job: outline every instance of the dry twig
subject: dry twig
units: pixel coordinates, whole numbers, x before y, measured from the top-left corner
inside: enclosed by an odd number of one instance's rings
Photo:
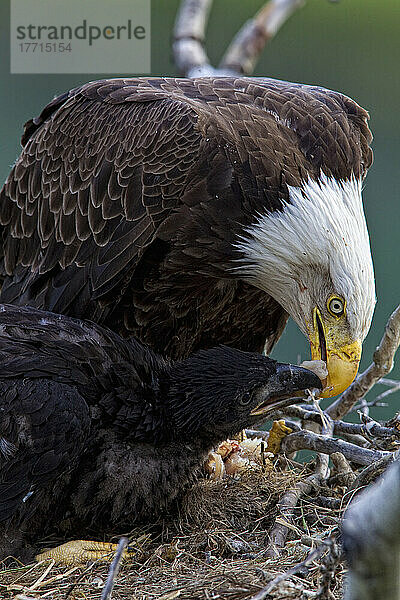
[[[270,594],[273,589],[275,588],[283,581],[309,565],[314,561],[321,557],[322,553],[326,552],[327,546],[327,541],[323,540],[317,548],[312,550],[308,555],[305,560],[297,564],[288,570],[282,573],[277,576],[271,581],[259,592],[249,600],[266,600]]]
[[[379,438],[391,440],[394,439],[400,439],[400,430],[395,427],[384,426],[364,415],[362,424],[350,423],[340,420],[333,421],[335,435],[341,435],[345,434],[353,436],[362,436],[365,439],[370,440],[373,438]],[[282,411],[275,413],[280,418],[285,418],[290,417],[299,419],[306,422],[310,421],[321,425],[321,419],[320,415],[317,411],[294,405],[287,407]],[[296,428],[291,422],[290,427]],[[360,440],[361,445],[363,445],[364,440]],[[355,440],[359,439],[356,437]]]
[[[351,467],[348,461],[341,452],[336,452],[329,455],[335,468],[335,474],[332,478],[336,484],[339,483],[348,487],[354,483],[356,476]]]
[[[400,381],[398,381],[390,379],[386,379],[384,378],[379,381],[380,384],[388,385],[390,389],[387,390],[378,395],[374,401],[379,402],[396,392],[400,390]]]

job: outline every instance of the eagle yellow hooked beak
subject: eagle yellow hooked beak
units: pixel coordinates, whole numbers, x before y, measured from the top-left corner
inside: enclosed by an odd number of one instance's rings
[[[323,391],[320,396],[323,398],[328,398],[342,393],[353,381],[357,374],[361,357],[362,347],[360,340],[350,339],[347,328],[343,326],[343,320],[335,317],[323,319],[318,308],[315,307],[313,313],[313,325],[309,330],[309,334],[312,359],[325,361],[327,366],[328,374]]]

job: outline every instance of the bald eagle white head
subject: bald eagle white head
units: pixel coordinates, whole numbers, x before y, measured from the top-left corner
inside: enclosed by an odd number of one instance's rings
[[[335,384],[327,383],[326,395],[334,395],[344,390],[356,374],[361,354],[361,345],[369,330],[376,301],[374,275],[368,232],[364,214],[361,193],[362,181],[354,176],[344,182],[322,174],[317,180],[310,179],[300,187],[289,186],[289,201],[283,203],[282,210],[260,215],[256,223],[246,230],[237,243],[237,247],[243,253],[238,269],[251,283],[274,297],[296,321],[300,328],[310,341],[313,358],[326,360],[330,375],[335,372]]]

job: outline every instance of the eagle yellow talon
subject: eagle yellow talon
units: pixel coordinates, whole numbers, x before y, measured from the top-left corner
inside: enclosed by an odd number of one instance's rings
[[[269,433],[268,441],[266,451],[274,454],[275,455],[279,452],[282,440],[286,436],[293,431],[290,427],[286,426],[285,421],[282,419],[273,422],[271,429]]]
[[[82,565],[88,562],[111,559],[117,548],[117,544],[103,542],[82,540],[74,540],[38,554],[35,558],[37,562],[54,560],[55,562],[68,566]],[[124,551],[123,559],[127,558],[129,550]]]

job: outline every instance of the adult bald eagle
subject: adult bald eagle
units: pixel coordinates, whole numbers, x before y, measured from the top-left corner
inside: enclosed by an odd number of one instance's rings
[[[282,332],[290,314],[310,341],[312,358],[326,360],[329,373],[325,396],[335,395],[347,387],[357,372],[363,340],[369,328],[375,302],[373,267],[361,197],[361,183],[372,160],[366,111],[344,95],[326,89],[261,78],[139,78],[106,80],[88,83],[53,100],[37,118],[28,122],[22,139],[23,149],[1,192],[0,217],[3,238],[1,264],[2,279],[1,301],[37,307],[94,320],[126,336],[131,333],[164,355],[179,359],[198,349],[225,343],[244,350],[270,351]]]

